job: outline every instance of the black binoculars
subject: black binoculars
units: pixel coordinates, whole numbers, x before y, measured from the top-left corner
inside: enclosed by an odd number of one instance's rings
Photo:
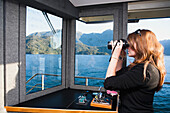
[[[121,40],[123,42],[123,46],[122,49],[127,49],[129,46],[128,42],[124,39],[122,39],[118,40],[117,42],[115,45],[116,48],[117,43],[120,42],[120,40]],[[107,49],[112,49],[111,41],[109,41],[107,47],[109,48]]]

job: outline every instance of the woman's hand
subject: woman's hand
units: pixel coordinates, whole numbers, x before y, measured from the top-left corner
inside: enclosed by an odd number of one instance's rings
[[[111,42],[113,50],[112,48],[112,54],[110,62],[107,70],[106,77],[106,78],[112,76],[116,76],[116,71],[120,70],[122,67],[123,60],[119,60],[119,57],[121,53],[123,45],[123,43],[120,39],[120,42],[114,41],[115,42]],[[124,55],[124,52],[122,52],[122,55]]]
[[[120,54],[119,59],[121,57],[123,60],[126,56],[126,54],[125,50],[122,50]]]
[[[126,52],[124,51],[122,51],[123,43],[121,40],[118,42],[117,43],[117,39],[116,41],[110,43],[112,43],[112,58],[119,59],[120,54],[123,58],[124,57],[126,56]],[[113,51],[113,49],[114,49],[114,50]]]

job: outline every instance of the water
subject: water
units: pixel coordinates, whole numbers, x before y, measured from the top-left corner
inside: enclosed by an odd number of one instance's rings
[[[110,56],[106,55],[76,55],[75,64],[75,76],[98,77],[96,78],[105,78],[106,73],[108,65],[109,65],[109,60]],[[26,80],[27,80],[33,75],[36,73],[41,73],[56,74],[61,75],[61,59],[61,55],[37,55],[27,54],[26,57]],[[166,113],[170,112],[170,85],[166,84],[164,84],[162,90],[155,94],[154,101],[154,107],[155,113]],[[60,77],[50,76],[45,76],[45,84],[46,88],[55,87],[53,86],[61,85],[61,76]],[[170,69],[170,56],[165,56],[165,65],[167,72],[165,79],[166,82],[170,82],[170,70],[167,69]],[[91,79],[88,83],[89,86],[103,86],[103,80],[95,80]],[[28,85],[34,85],[38,83],[41,84],[41,76],[36,76]],[[75,84],[84,85],[85,85],[85,79],[81,79],[75,78]],[[128,57],[127,65],[129,61],[133,62],[133,59],[129,58]],[[40,88],[37,88],[32,91],[33,92],[40,90],[42,90]],[[31,87],[27,86],[27,91],[30,89],[30,88]]]
[[[36,54],[38,55],[30,54],[26,54],[26,81],[31,77],[37,73],[50,74],[56,75],[60,75],[60,76],[54,76],[44,75],[44,84],[45,89],[53,87],[60,85],[61,85],[61,60],[61,55],[50,55]],[[34,88],[30,93],[31,93],[42,90],[41,86],[42,80],[42,76],[38,75],[37,74],[31,81],[26,84],[26,92],[28,92],[32,87],[36,85],[37,87],[38,88]]]

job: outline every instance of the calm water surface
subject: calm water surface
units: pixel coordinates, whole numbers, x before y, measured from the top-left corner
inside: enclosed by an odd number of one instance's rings
[[[76,55],[75,64],[75,76],[86,76],[91,77],[104,78],[106,73],[109,62],[109,60],[110,56],[106,55]],[[45,73],[52,74],[61,75],[61,55],[37,55],[27,54],[26,57],[26,80],[27,80],[32,76],[37,73]],[[166,84],[164,84],[162,90],[157,93],[155,93],[154,102],[154,107],[155,113],[170,113],[170,85]],[[45,84],[48,84],[47,88],[53,87],[57,85],[61,85],[61,77],[49,76],[45,76]],[[166,82],[170,82],[170,56],[165,56],[165,65],[167,72],[167,74],[165,80]],[[41,76],[37,76],[32,81],[28,83],[27,87],[27,91],[31,88],[29,87],[38,83],[41,84]],[[89,86],[103,86],[103,81],[101,80],[89,80]],[[85,85],[85,80],[83,79],[79,79],[75,78],[75,84]],[[128,57],[127,64],[128,64],[133,61],[133,59]],[[33,92],[39,90],[41,89],[34,89]]]

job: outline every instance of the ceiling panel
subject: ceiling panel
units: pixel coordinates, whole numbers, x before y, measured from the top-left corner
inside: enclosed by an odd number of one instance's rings
[[[71,3],[76,7],[84,6],[95,5],[103,4],[114,3],[126,2],[135,1],[140,1],[138,0],[70,0]]]

